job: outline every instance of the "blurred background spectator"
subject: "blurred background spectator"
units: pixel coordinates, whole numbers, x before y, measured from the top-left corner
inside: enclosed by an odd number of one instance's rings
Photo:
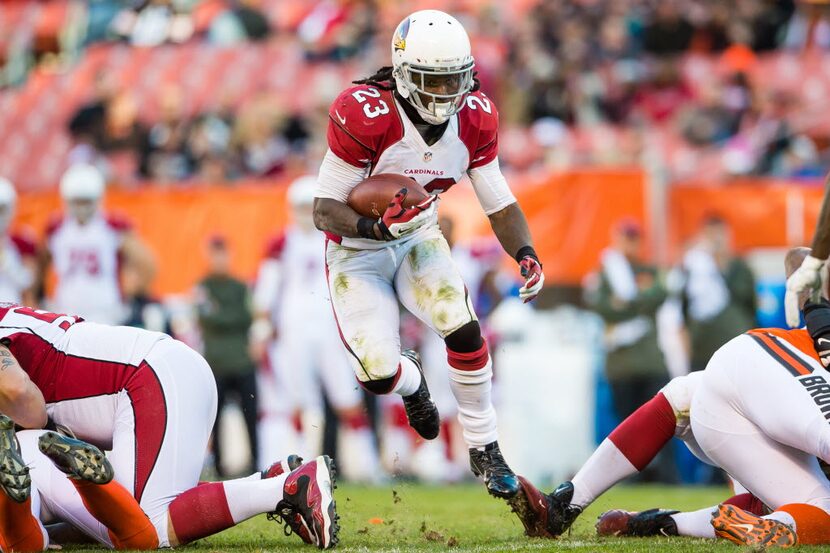
[[[641,261],[642,229],[635,221],[623,220],[615,228],[611,245],[602,252],[600,269],[596,275],[594,285],[588,289],[588,302],[605,321],[605,345],[606,349],[605,372],[613,394],[614,413],[619,420],[623,420],[656,394],[669,380],[666,364],[658,343],[656,314],[667,298],[667,292],[660,279],[657,268]],[[663,453],[655,461],[651,471],[643,473],[644,477],[671,483],[675,478],[671,456]]]
[[[732,251],[729,224],[717,215],[710,215],[702,223],[698,238],[685,254],[679,269],[681,274],[683,312],[688,334],[688,346],[691,370],[703,370],[714,352],[733,337],[756,327],[757,302],[755,288],[755,279],[746,261]]]
[[[243,473],[250,473],[260,468],[257,461],[258,447],[257,424],[258,408],[255,366],[249,354],[249,332],[252,321],[251,305],[247,284],[231,275],[230,254],[224,237],[217,236],[210,239],[207,249],[208,261],[208,274],[197,284],[195,304],[197,309],[203,347],[203,354],[213,370],[217,386],[217,418],[214,428],[213,448],[215,457],[215,467],[219,476],[227,476],[224,460],[226,452],[225,447],[234,437],[223,437],[222,412],[230,399],[234,396],[243,414],[247,430],[250,466]]]

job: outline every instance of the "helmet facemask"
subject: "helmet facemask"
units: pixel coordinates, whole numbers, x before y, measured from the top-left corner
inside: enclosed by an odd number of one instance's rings
[[[466,97],[473,88],[474,80],[473,75],[474,63],[472,60],[461,66],[442,68],[420,66],[403,63],[394,69],[393,75],[396,81],[398,93],[414,106],[424,120],[429,123],[438,125],[445,122],[462,108]]]

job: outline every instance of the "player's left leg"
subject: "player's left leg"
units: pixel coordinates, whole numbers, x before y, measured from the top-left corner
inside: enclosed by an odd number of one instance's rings
[[[674,510],[660,509],[653,509],[637,512],[614,510],[604,512],[598,519],[595,526],[598,535],[603,536],[628,537],[679,536],[714,539],[716,535],[712,523],[712,514],[719,506],[709,506],[698,510],[682,512]],[[725,500],[721,505],[729,505],[760,517],[769,512],[761,502],[750,493],[742,493]]]
[[[471,468],[476,475],[483,476],[489,492],[496,497],[510,498],[519,491],[518,479],[505,461],[498,447],[497,420],[491,397],[492,379],[492,362],[467,290],[451,256],[449,246],[436,225],[425,237],[414,242],[408,250],[395,276],[396,289],[401,303],[412,313],[441,336],[445,341],[450,372],[451,388],[458,404],[458,417],[463,429],[464,438],[470,449]]]
[[[160,406],[154,396],[142,397],[140,389],[131,391],[136,399],[132,403],[133,425],[127,417],[118,421],[119,427],[129,428],[130,432],[118,432],[113,439],[113,464],[117,478],[134,493],[156,529],[161,547],[172,546],[204,537],[225,529],[257,514],[277,512],[284,500],[300,515],[314,539],[324,547],[331,547],[337,540],[336,514],[334,510],[332,472],[329,461],[321,457],[302,466],[290,474],[255,473],[246,478],[197,486],[209,435],[216,413],[216,391],[210,368],[201,356],[182,343],[174,340],[158,342],[145,359],[163,393]],[[153,421],[165,431],[159,437],[147,430],[154,429]],[[149,452],[153,453],[150,470],[144,471]],[[293,497],[293,493],[301,493],[308,497]],[[158,421],[146,420],[158,416]]]

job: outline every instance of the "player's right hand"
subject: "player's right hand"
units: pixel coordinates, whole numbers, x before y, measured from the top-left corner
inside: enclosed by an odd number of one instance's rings
[[[425,224],[432,220],[436,208],[438,196],[434,194],[430,195],[420,203],[411,207],[404,207],[403,203],[408,192],[406,188],[402,188],[394,197],[378,222],[378,226],[382,235],[385,240],[393,240],[412,233]]]
[[[826,260],[818,259],[808,255],[805,258],[800,267],[788,278],[786,283],[785,304],[786,322],[791,327],[798,327],[800,323],[800,296],[804,293],[812,293],[821,289],[821,280],[820,271]]]

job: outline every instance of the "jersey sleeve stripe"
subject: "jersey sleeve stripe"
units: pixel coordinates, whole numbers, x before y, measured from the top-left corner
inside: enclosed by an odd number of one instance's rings
[[[795,377],[811,374],[814,370],[802,360],[792,356],[791,354],[787,352],[768,335],[763,333],[753,332],[746,333],[767,352],[772,357]]]

